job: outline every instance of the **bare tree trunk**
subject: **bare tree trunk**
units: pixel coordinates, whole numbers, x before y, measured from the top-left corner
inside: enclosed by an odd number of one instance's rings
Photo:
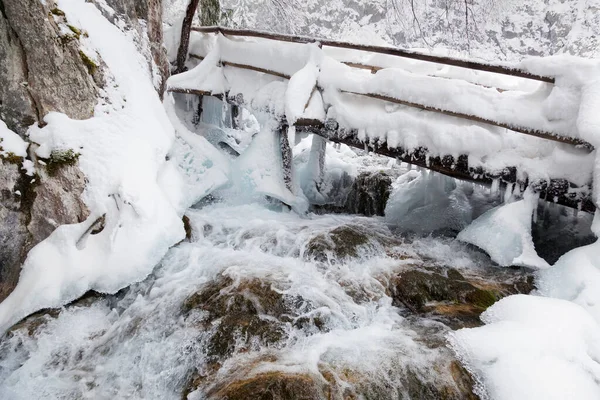
[[[176,68],[175,73],[180,73],[184,71],[185,65],[186,60],[187,60],[189,44],[190,34],[191,28],[196,10],[198,6],[199,0],[190,0],[186,12],[182,25],[181,34],[180,45],[178,51],[176,62]]]

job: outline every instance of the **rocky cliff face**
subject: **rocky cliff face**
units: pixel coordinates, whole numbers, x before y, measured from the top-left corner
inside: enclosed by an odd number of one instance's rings
[[[91,117],[104,81],[103,62],[87,54],[80,46],[80,38],[86,34],[84,30],[71,25],[58,5],[51,1],[41,2],[37,0],[0,0],[0,117],[8,127],[26,140],[28,127],[34,124],[44,125],[43,117],[50,111],[62,112],[74,119],[85,119]],[[32,143],[29,148],[28,161],[18,157],[0,157],[0,301],[6,297],[17,283],[21,264],[31,248],[50,235],[58,225],[82,222],[90,214],[81,196],[85,188],[85,177],[78,167],[76,150],[53,153],[49,159],[39,160],[35,154],[36,144]],[[169,68],[162,42],[161,4],[159,0],[108,0],[105,4],[114,9],[114,13],[105,7],[99,7],[108,19],[122,28],[133,31],[136,43],[146,56],[158,93],[162,95]],[[26,172],[23,162],[34,165],[36,172]]]

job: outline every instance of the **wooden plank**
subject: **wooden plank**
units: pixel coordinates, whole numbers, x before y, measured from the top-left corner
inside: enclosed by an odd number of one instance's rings
[[[275,71],[270,70],[252,66],[251,65],[241,64],[225,61],[221,61],[221,64],[225,66],[233,67],[243,69],[251,70],[280,77],[286,79],[290,79],[290,75],[289,75]]]
[[[193,20],[199,1],[200,0],[190,0],[190,1],[187,7],[185,16],[183,20],[182,25],[180,40],[180,44],[178,50],[176,61],[176,68],[175,73],[179,73],[183,72],[185,67],[185,63],[187,59],[189,46],[190,32],[192,28],[192,24]]]
[[[235,29],[227,28],[216,26],[210,27],[193,27],[192,30],[203,33],[220,33],[224,35],[236,36],[255,37],[273,40],[305,44],[308,43],[319,43],[324,46],[343,48],[389,55],[464,68],[506,75],[551,83],[555,82],[553,77],[544,76],[533,74],[523,70],[507,66],[488,64],[480,62],[460,59],[448,57],[425,54],[409,50],[389,47],[366,45],[362,45],[339,41],[309,38],[304,36],[277,34],[260,31]]]
[[[423,110],[460,118],[480,123],[483,123],[508,129],[517,132],[553,141],[587,148],[592,150],[593,146],[585,141],[575,138],[560,136],[549,132],[532,129],[508,123],[499,122],[476,116],[439,108],[418,103],[399,99],[385,95],[373,93],[361,93],[343,90],[340,92],[344,93],[372,98],[420,109]]]

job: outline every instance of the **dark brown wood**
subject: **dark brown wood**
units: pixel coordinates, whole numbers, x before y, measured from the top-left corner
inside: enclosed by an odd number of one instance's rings
[[[292,175],[293,153],[288,139],[288,125],[285,123],[279,127],[278,131],[280,142],[280,146],[282,158],[282,164],[283,178],[285,185],[288,190],[292,191],[293,188]]]
[[[357,63],[346,61],[342,61],[342,65],[343,64],[347,65],[353,68],[361,69],[370,70],[372,74],[375,74],[376,72],[385,68],[376,66]]]
[[[190,0],[190,1],[187,7],[185,16],[182,25],[179,49],[178,50],[176,62],[176,68],[175,73],[180,73],[184,71],[185,65],[186,60],[187,60],[189,44],[190,34],[195,13],[198,6],[199,0]]]
[[[562,143],[594,149],[592,145],[586,142],[576,138],[561,136],[552,133],[511,124],[507,123],[499,122],[476,116],[457,112],[399,99],[385,95],[373,93],[360,93],[349,91],[340,91],[343,93],[367,97],[416,108],[427,111],[439,113],[446,115],[451,116],[500,127],[524,134]]]
[[[518,180],[516,168],[506,168],[501,171],[490,172],[480,167],[476,168],[469,167],[468,156],[464,155],[455,158],[449,155],[441,157],[430,155],[427,149],[421,148],[410,152],[400,148],[389,148],[385,142],[371,143],[366,143],[359,139],[356,131],[350,131],[338,128],[336,122],[328,121],[324,124],[313,126],[306,125],[296,126],[296,132],[301,133],[313,133],[333,142],[340,143],[362,150],[366,150],[389,157],[461,180],[490,186],[494,180],[499,180],[501,185],[517,184],[524,188],[530,185],[534,190],[540,194],[540,199],[588,212],[593,213],[596,208],[590,196],[577,196],[571,189],[578,187],[563,179],[553,179],[549,181],[523,182]]]
[[[251,65],[241,64],[225,61],[221,60],[221,64],[225,66],[233,67],[243,69],[251,70],[280,77],[286,79],[290,79],[290,75],[289,75],[275,71],[270,70],[252,66]]]
[[[211,27],[192,27],[194,31],[205,33],[220,33],[224,35],[236,36],[257,37],[273,40],[297,43],[319,43],[323,46],[342,48],[377,53],[435,63],[476,70],[512,76],[540,81],[550,83],[555,81],[553,77],[543,76],[530,73],[510,66],[494,65],[479,62],[448,57],[425,54],[409,50],[389,47],[366,45],[362,45],[339,41],[312,38],[293,35],[276,34],[261,31],[234,29],[215,26]]]

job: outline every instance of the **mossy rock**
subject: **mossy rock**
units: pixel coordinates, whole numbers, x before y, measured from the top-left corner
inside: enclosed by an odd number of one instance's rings
[[[60,16],[64,17],[65,15],[64,11],[63,11],[57,7],[55,7],[50,10],[51,15]]]
[[[44,161],[46,164],[46,170],[49,176],[56,176],[60,168],[77,164],[80,154],[71,149],[66,150],[56,150],[52,151],[49,159],[45,159]]]
[[[457,270],[449,269],[445,277],[441,273],[415,269],[403,272],[392,281],[391,293],[394,305],[403,306],[416,313],[432,313],[445,316],[453,319],[462,321],[466,326],[475,326],[480,324],[479,315],[487,308],[495,303],[500,296],[499,293],[477,287],[468,281]]]
[[[217,362],[232,355],[236,351],[243,351],[254,350],[252,345],[269,346],[276,345],[287,337],[286,325],[291,323],[298,314],[299,304],[304,303],[302,299],[282,294],[273,289],[269,283],[256,279],[250,279],[235,283],[231,278],[223,276],[208,284],[201,290],[187,298],[184,302],[182,307],[184,314],[188,314],[193,310],[199,310],[207,313],[207,317],[203,320],[204,328],[210,330],[210,335],[207,341],[206,350],[211,362]]]
[[[470,374],[455,361],[449,364],[449,373],[452,378],[453,382],[447,382],[441,383],[434,380],[429,380],[421,378],[418,374],[410,370],[407,371],[403,381],[405,392],[405,396],[410,399],[425,399],[448,400],[479,400],[479,398],[474,392],[474,382]]]
[[[359,248],[368,244],[370,240],[368,234],[358,226],[348,225],[338,227],[326,234],[321,234],[314,237],[308,242],[307,248],[305,254],[308,258],[313,258],[319,261],[326,261],[330,255],[337,259],[356,258],[359,254]]]
[[[0,161],[5,162],[13,164],[20,164],[23,162],[24,158],[20,156],[18,156],[11,152],[7,152],[6,154],[0,154]],[[3,151],[1,146],[0,148],[0,153]]]
[[[79,54],[90,75],[94,75],[98,69],[98,65],[88,56],[82,51],[80,49]]]
[[[263,373],[229,383],[229,384],[207,394],[207,399],[214,400],[293,400],[324,400],[328,399],[327,392],[327,385],[319,381],[317,377],[307,374],[300,373],[296,374],[286,373],[277,371]]]
[[[392,179],[388,174],[382,171],[375,172],[363,172],[356,178],[346,199],[344,206],[344,211],[349,213],[360,214],[371,216],[377,215],[382,216],[385,214],[385,210],[391,191]]]
[[[81,30],[74,26],[73,25],[67,24],[67,27],[73,32],[74,36],[76,39],[80,39],[80,38],[82,34]]]

